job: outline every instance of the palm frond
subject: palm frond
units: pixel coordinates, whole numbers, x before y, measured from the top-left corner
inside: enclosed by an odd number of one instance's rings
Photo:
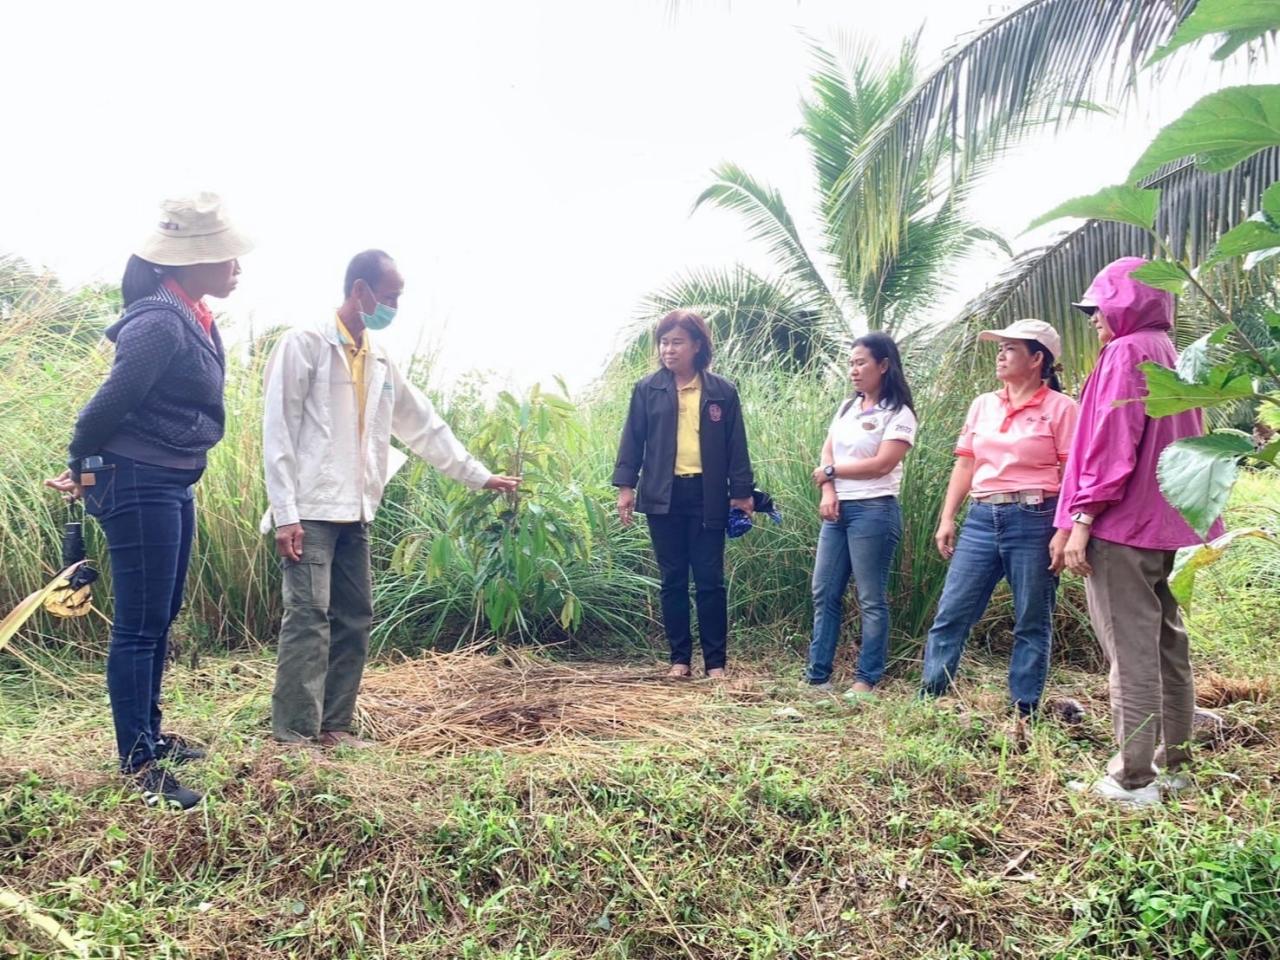
[[[940,140],[950,144],[962,174],[991,132],[1016,124],[1068,119],[1099,95],[1130,87],[1141,63],[1171,36],[1178,23],[1195,7],[1196,0],[1161,2],[1150,0],[1034,0],[988,26],[950,52],[942,64],[893,110],[865,143],[835,186],[835,200],[841,207],[860,214],[870,227],[845,236],[845,242],[861,248],[843,255],[872,261],[900,246],[909,193],[921,170],[931,163]]]
[[[805,299],[810,309],[839,313],[839,304],[800,239],[795,223],[778,191],[758,181],[736,164],[724,163],[714,170],[716,180],[695,200],[694,209],[709,204],[741,214],[746,220],[751,237],[765,243],[788,278],[796,293]]]
[[[951,325],[975,333],[979,326],[999,326],[1027,316],[1051,322],[1062,334],[1069,379],[1078,379],[1091,365],[1097,349],[1093,328],[1069,305],[1082,294],[1102,266],[1122,256],[1152,256],[1152,237],[1136,227],[1112,222],[1091,220],[1040,248],[1023,253],[988,288],[967,304]],[[1162,190],[1155,231],[1175,254],[1195,266],[1206,261],[1218,238],[1257,211],[1264,190],[1280,178],[1280,148],[1269,148],[1225,173],[1206,173],[1196,169],[1191,159],[1168,165],[1141,182],[1141,186]]]
[[[810,48],[815,65],[810,80],[810,94],[801,101],[802,122],[797,132],[809,145],[818,189],[822,197],[829,198],[861,146],[912,89],[917,79],[916,43],[919,35],[904,41],[894,62],[887,61],[868,43],[857,44],[840,59],[820,43],[811,43]]]
[[[880,233],[877,210],[842,206],[836,189],[842,176],[856,162],[883,123],[914,90],[917,76],[916,37],[905,40],[894,61],[882,58],[869,46],[860,47],[848,62],[839,60],[820,45],[811,45],[816,65],[810,81],[810,94],[802,103],[803,122],[798,132],[809,145],[822,200],[820,208],[826,236],[825,252],[835,261],[840,278],[861,309],[869,328],[895,331],[905,320],[933,303],[948,290],[947,266],[978,243],[1004,242],[992,233],[965,221],[960,213],[973,186],[1009,148],[1043,125],[1039,120],[1026,119],[985,129],[970,140],[967,164],[961,168],[951,161],[956,152],[944,129],[933,131],[935,141],[923,155],[910,181],[904,184],[897,244],[891,247],[863,241]]]
[[[866,276],[858,292],[870,328],[896,335],[917,315],[951,290],[949,271],[956,259],[977,244],[983,232],[964,219],[956,203],[947,202],[934,212],[912,218],[907,225],[904,241],[897,254],[884,256]]]
[[[763,357],[799,369],[827,363],[848,336],[848,328],[839,315],[815,310],[805,293],[794,290],[786,279],[767,279],[740,265],[727,269],[690,271],[645,298],[636,323],[627,331],[628,356],[653,354],[652,332],[655,321],[675,308],[693,309],[702,315],[711,329],[718,363],[754,362]]]

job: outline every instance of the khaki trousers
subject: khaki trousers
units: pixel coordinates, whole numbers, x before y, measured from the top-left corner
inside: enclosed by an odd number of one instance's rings
[[[368,524],[302,520],[304,535],[301,562],[283,561],[284,612],[278,646],[277,670],[272,700],[272,726],[275,739],[287,742],[314,740],[322,732],[350,732],[358,693],[366,658],[372,619],[372,592]]]
[[[1120,749],[1108,764],[1108,772],[1126,789],[1137,789],[1155,780],[1157,762],[1174,771],[1188,760],[1195,704],[1188,639],[1168,583],[1175,556],[1173,551],[1145,550],[1094,538],[1088,546],[1087,558],[1094,572],[1085,580],[1091,623],[1110,664],[1109,685],[1113,726]],[[1163,742],[1163,755],[1157,756],[1157,744]]]

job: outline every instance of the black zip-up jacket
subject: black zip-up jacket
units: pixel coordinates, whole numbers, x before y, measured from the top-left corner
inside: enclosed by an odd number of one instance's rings
[[[612,481],[613,486],[636,488],[636,510],[648,514],[667,514],[670,509],[675,467],[678,402],[674,374],[664,368],[638,381],[633,388],[628,415],[622,433]],[[733,382],[703,370],[702,381],[699,444],[702,463],[703,521],[705,528],[724,528],[727,521],[730,498],[752,497],[754,480],[738,394]]]
[[[110,375],[79,414],[68,452],[71,471],[78,476],[81,458],[107,450],[151,464],[186,469],[203,469],[207,451],[223,437],[225,417],[224,407],[225,355],[216,324],[208,336],[184,305],[163,286],[154,294],[133,303],[105,335],[117,345]]]

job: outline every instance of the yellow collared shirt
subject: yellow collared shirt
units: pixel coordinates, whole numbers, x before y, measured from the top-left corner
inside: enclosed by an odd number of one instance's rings
[[[676,475],[691,474],[702,474],[702,465],[700,447],[700,415],[702,384],[700,373],[687,385],[677,390],[678,407],[675,470]]]
[[[352,378],[358,415],[358,430],[362,436],[365,417],[367,395],[365,370],[369,349],[367,332],[362,331],[361,342],[357,345],[354,338],[347,329],[340,316],[336,320],[338,333],[346,353]]]

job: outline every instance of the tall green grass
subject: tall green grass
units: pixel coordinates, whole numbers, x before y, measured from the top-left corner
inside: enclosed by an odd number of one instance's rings
[[[625,529],[616,521],[609,479],[632,381],[651,369],[652,359],[633,354],[619,358],[602,379],[579,397],[567,422],[539,441],[556,452],[557,464],[523,496],[524,505],[570,492],[573,503],[559,504],[566,530],[579,544],[522,608],[515,628],[492,621],[493,565],[477,560],[474,517],[468,535],[460,526],[461,490],[415,459],[391,483],[373,529],[377,648],[450,644],[493,633],[597,644],[648,645],[659,635],[653,567],[644,523]],[[109,370],[110,348],[99,336],[119,308],[111,293],[67,295],[51,280],[16,268],[0,273],[0,398],[5,412],[0,424],[0,608],[9,608],[53,572],[64,510],[40,482],[59,469],[76,413]],[[726,548],[732,623],[743,636],[759,628],[775,634],[807,635],[811,612],[809,584],[818,529],[817,494],[809,480],[831,416],[847,392],[841,356],[818,368],[788,371],[762,360],[732,359],[719,371],[738,382],[759,486],[773,495],[785,517],[780,527],[761,520],[756,530]],[[280,616],[279,571],[272,544],[256,530],[266,502],[261,470],[262,343],[229,358],[226,437],[210,454],[208,470],[198,487],[198,526],[183,634],[221,649],[272,643]],[[946,571],[932,541],[957,432],[971,396],[991,386],[985,354],[959,341],[946,347],[920,345],[906,352],[920,426],[918,443],[907,457],[902,495],[903,535],[891,587],[895,654],[911,658],[928,626]],[[472,380],[434,400],[461,439],[481,450],[494,469],[515,470],[496,434],[495,412]],[[102,643],[102,621],[95,618],[74,625],[37,619],[32,629],[47,636]],[[581,605],[568,627],[544,595],[549,588]],[[1076,586],[1064,591],[1064,626],[1080,605]],[[997,627],[1007,613],[1007,600],[998,596],[987,621]],[[494,524],[506,523],[503,503],[487,495]],[[109,609],[109,571],[96,592],[102,609]],[[402,562],[410,538],[417,558],[434,556],[437,562]],[[105,544],[96,537],[93,552],[105,568]],[[857,631],[857,607],[850,599],[849,631]]]

